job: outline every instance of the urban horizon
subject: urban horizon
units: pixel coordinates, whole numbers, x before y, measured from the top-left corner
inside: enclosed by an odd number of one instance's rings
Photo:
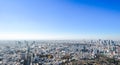
[[[120,65],[120,29],[120,1],[118,0],[0,0],[0,65]]]

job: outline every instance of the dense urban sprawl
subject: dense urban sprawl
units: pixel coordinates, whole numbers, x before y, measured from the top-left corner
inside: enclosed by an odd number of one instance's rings
[[[108,40],[104,40],[98,39],[100,40],[12,40],[14,41],[6,40],[0,41],[0,65],[120,65],[120,41]]]

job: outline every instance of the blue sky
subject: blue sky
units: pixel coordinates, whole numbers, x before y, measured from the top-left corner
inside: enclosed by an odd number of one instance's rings
[[[99,38],[108,39],[106,38],[115,39],[119,39],[120,37],[120,1],[118,0],[0,0],[0,39],[23,39],[29,39],[27,38],[34,39],[78,39]]]

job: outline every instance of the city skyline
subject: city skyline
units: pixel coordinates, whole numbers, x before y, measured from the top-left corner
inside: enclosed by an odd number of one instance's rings
[[[119,39],[120,37],[120,29],[119,31],[120,25],[120,7],[119,0],[114,1],[112,0],[103,0],[99,1],[93,0],[48,0],[35,0],[37,1],[29,0],[6,0],[2,1],[2,0],[0,2],[0,39]]]

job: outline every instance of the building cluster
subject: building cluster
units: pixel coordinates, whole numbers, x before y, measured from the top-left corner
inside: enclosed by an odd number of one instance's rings
[[[30,40],[25,41],[27,40],[13,41],[0,41],[1,46],[0,47],[0,65],[64,65],[66,62],[69,65],[74,65],[71,62],[71,61],[76,60],[87,60],[87,59],[91,60],[96,58],[98,54],[100,54],[110,58],[120,59],[120,41],[107,40],[103,40],[99,39],[100,40],[34,40],[36,41]]]

